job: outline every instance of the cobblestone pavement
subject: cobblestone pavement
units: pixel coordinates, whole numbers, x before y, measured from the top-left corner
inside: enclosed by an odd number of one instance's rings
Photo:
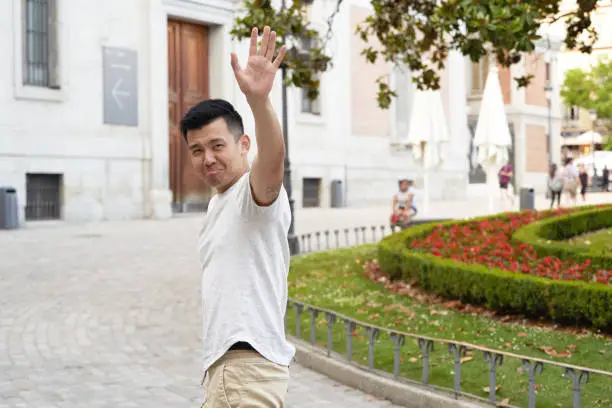
[[[103,407],[199,407],[201,400],[199,361],[200,334],[199,309],[199,274],[195,247],[198,219],[192,216],[163,221],[133,221],[78,225],[34,225],[21,230],[0,232],[0,408]],[[320,375],[294,364],[288,401],[290,407],[378,407],[391,405],[340,385]]]

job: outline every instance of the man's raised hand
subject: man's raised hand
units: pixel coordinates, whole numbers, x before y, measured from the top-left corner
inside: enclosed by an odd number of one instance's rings
[[[258,30],[255,26],[251,33],[249,55],[246,67],[244,69],[239,65],[237,55],[231,52],[231,63],[236,79],[241,90],[249,102],[264,100],[268,97],[273,85],[276,73],[286,54],[286,46],[284,45],[280,48],[275,59],[274,57],[276,46],[276,32],[270,30],[270,27],[266,26],[263,31],[261,45],[257,50]]]

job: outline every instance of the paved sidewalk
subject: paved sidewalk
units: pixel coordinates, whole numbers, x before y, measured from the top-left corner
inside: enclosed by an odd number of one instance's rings
[[[171,220],[115,222],[84,225],[39,224],[18,231],[0,231],[0,371],[0,408],[57,408],[110,407],[141,408],[200,407],[202,397],[199,385],[200,313],[200,277],[195,245],[199,223],[196,217],[180,217]],[[294,364],[288,399],[290,408],[322,407],[357,408],[391,406],[384,402],[333,382],[325,377]]]

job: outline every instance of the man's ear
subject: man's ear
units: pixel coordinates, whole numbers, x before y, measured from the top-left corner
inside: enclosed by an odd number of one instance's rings
[[[245,156],[249,153],[251,143],[248,135],[244,134],[245,135],[242,135],[239,141],[239,145],[241,152],[241,156]]]

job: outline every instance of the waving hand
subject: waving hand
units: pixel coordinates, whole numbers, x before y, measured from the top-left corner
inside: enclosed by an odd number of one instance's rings
[[[276,43],[276,32],[271,30],[266,26],[263,31],[261,45],[257,50],[258,29],[254,27],[251,33],[249,53],[246,67],[242,68],[239,64],[236,53],[231,53],[231,64],[238,84],[241,90],[249,100],[261,100],[267,98],[272,88],[276,73],[286,54],[286,46],[284,45],[278,50],[278,55],[274,58]]]

